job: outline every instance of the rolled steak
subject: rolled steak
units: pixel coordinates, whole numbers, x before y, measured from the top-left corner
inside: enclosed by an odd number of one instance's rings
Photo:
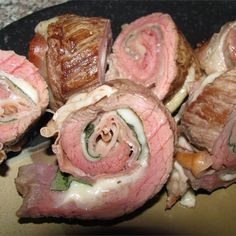
[[[202,44],[200,44],[196,51],[196,54],[202,67],[208,75],[217,72],[225,72],[226,70],[234,68],[236,65],[236,21],[232,21],[224,24],[221,28],[219,32],[213,34],[209,40]]]
[[[112,41],[112,36],[110,20],[98,17],[84,17],[73,14],[67,14],[52,18],[48,20],[40,22],[35,29],[35,35],[30,44],[29,56],[29,60],[39,68],[42,75],[47,81],[50,89],[50,105],[51,109],[56,110],[65,103],[69,96],[76,92],[83,90],[89,87],[96,86],[104,82],[104,78],[107,62],[106,57],[110,50]]]
[[[44,112],[48,104],[49,98],[47,84],[39,73],[37,68],[24,57],[16,54],[12,51],[6,51],[0,50],[0,163],[7,157],[6,153],[10,151],[19,151],[21,148],[20,141],[26,132]]]
[[[232,69],[221,74],[217,73],[206,78],[206,79],[201,85],[199,84],[194,92],[185,108],[181,122],[180,130],[182,135],[185,137],[195,150],[194,152],[205,154],[200,156],[205,157],[200,161],[193,160],[200,157],[198,155],[194,155],[189,152],[185,152],[186,155],[181,154],[177,155],[177,161],[187,169],[187,174],[190,179],[192,187],[196,190],[201,188],[212,191],[220,187],[228,186],[236,181],[236,160],[235,137],[236,131],[235,127],[236,101],[236,69]],[[199,170],[199,166],[203,166],[206,161],[208,163],[205,168]],[[192,164],[193,165],[189,165],[190,159]]]
[[[164,100],[167,107],[171,112],[178,108],[188,94],[193,81],[200,79],[201,73],[198,62],[190,45],[184,36],[177,27],[170,15],[162,13],[154,13],[140,18],[129,24],[124,25],[113,46],[113,51],[109,58],[109,69],[105,76],[108,81],[118,77],[128,79],[152,89],[159,99]]]
[[[88,92],[72,96],[55,114],[47,126],[41,129],[41,134],[46,137],[57,136],[56,140],[52,147],[58,161],[58,167],[47,165],[30,165],[21,167],[16,182],[17,189],[24,197],[23,204],[16,214],[20,217],[41,217],[45,216],[64,217],[74,217],[88,219],[110,219],[130,213],[140,207],[162,189],[168,178],[172,168],[173,162],[174,147],[176,138],[176,125],[170,114],[157,97],[144,87],[127,80],[113,80]]]

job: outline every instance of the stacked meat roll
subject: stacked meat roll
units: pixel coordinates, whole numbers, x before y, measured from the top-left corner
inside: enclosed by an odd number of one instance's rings
[[[181,121],[180,128],[181,138],[180,147],[176,155],[177,165],[174,172],[179,172],[176,179],[173,175],[168,185],[169,195],[169,199],[168,206],[171,207],[175,200],[186,192],[189,187],[188,183],[190,183],[190,187],[195,190],[202,189],[206,190],[210,192],[221,187],[227,187],[236,181],[236,151],[235,147],[236,141],[235,137],[236,131],[235,127],[236,121],[235,116],[236,112],[235,108],[236,98],[236,69],[231,69],[222,74],[216,73],[209,76],[204,80],[195,85],[195,87],[185,107]],[[174,182],[179,182],[179,187],[174,189]]]
[[[174,149],[176,134],[176,125],[169,113],[159,100],[147,89],[128,80],[114,80],[90,91],[72,96],[55,114],[47,126],[41,129],[42,135],[46,137],[57,136],[56,140],[53,146],[53,151],[56,155],[58,162],[58,167],[55,165],[35,164],[21,167],[16,182],[17,189],[24,197],[23,204],[16,214],[20,217],[33,217],[52,216],[77,217],[87,219],[108,219],[118,217],[133,211],[142,205],[161,190],[166,182],[172,169]]]
[[[178,108],[188,94],[193,82],[199,79],[201,75],[198,62],[191,47],[172,19],[168,14],[158,13],[153,13],[153,14],[142,17],[131,23],[123,26],[122,31],[116,40],[113,46],[113,52],[110,57],[109,70],[106,75],[108,80],[116,78],[121,78],[129,79],[152,89],[159,99],[163,100],[169,110],[172,112]]]
[[[54,111],[64,104],[70,95],[89,87],[97,86],[104,82],[104,78],[107,62],[106,58],[107,54],[110,50],[112,37],[110,21],[107,19],[96,17],[83,17],[71,14],[67,14],[53,18],[49,20],[41,22],[36,26],[35,31],[36,33],[30,44],[29,60],[39,68],[42,75],[46,79],[50,89],[50,106]]]
[[[6,153],[10,151],[19,151],[21,148],[21,142],[25,133],[32,125],[44,112],[48,104],[48,92],[46,83],[39,73],[37,68],[24,57],[16,54],[12,51],[6,51],[0,50],[0,164],[6,157]]]

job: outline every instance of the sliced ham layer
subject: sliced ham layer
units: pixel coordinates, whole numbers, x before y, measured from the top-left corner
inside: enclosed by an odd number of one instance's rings
[[[37,68],[24,57],[16,54],[12,51],[6,51],[0,50],[0,98],[1,96],[0,105],[0,145],[1,155],[0,159],[3,160],[3,157],[6,157],[6,152],[16,149],[16,145],[20,139],[31,126],[44,112],[48,104],[48,92],[46,83],[39,73]]]
[[[198,66],[198,62],[195,57],[193,51],[184,36],[177,28],[171,17],[167,14],[158,13],[155,13],[142,17],[129,24],[124,25],[120,34],[115,41],[113,48],[113,52],[110,57],[109,62],[109,70],[106,75],[107,79],[110,80],[118,77],[121,78],[127,78],[152,89],[159,99],[169,102],[174,99],[175,104],[169,105],[171,111],[176,109],[187,95],[193,81],[199,79],[201,74]],[[179,100],[174,96],[184,87],[184,91],[179,94]],[[188,74],[191,74],[191,78],[188,79],[189,81],[185,83]],[[190,72],[190,67],[193,73]]]
[[[57,174],[56,167],[35,165],[22,167],[16,180],[16,186],[24,198],[24,203],[17,213],[19,217],[41,217],[45,216],[66,217],[75,217],[89,219],[107,219],[117,217],[135,210],[160,191],[168,179],[173,163],[173,157],[176,132],[175,123],[167,110],[158,99],[141,85],[137,85],[128,80],[114,80],[86,93],[74,95],[54,114],[53,118],[46,127],[41,130],[42,135],[48,137],[56,135],[57,138],[53,146],[53,150],[57,157],[59,169],[66,175],[73,179],[68,188],[61,191],[55,191],[55,186],[51,188]],[[35,172],[28,176],[27,172]],[[54,169],[49,173],[48,168]]]
[[[82,17],[72,14],[68,14],[60,16],[41,22],[36,26],[35,31],[36,33],[30,44],[29,59],[33,63],[39,68],[40,72],[47,80],[51,92],[50,101],[50,105],[53,110],[57,109],[62,105],[63,105],[70,95],[76,92],[92,86],[95,86],[104,82],[104,76],[107,63],[106,58],[110,50],[112,37],[110,22],[108,19],[96,17]]]
[[[236,23],[234,20],[233,22],[229,22],[222,26],[219,32],[214,34],[210,39],[210,40],[198,47],[198,49],[196,50],[198,58],[202,67],[208,75],[217,72],[224,72],[229,69],[235,67],[236,63]]]

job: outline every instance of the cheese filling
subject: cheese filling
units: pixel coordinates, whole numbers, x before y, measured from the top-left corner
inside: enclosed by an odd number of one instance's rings
[[[171,112],[174,112],[180,105],[184,100],[185,98],[189,93],[190,84],[192,84],[195,80],[195,70],[193,66],[191,66],[188,71],[188,74],[184,83],[180,90],[174,95],[172,99],[165,104],[166,108]]]
[[[223,181],[227,181],[225,182],[230,181],[231,181],[235,179],[236,179],[236,171],[229,173],[223,173],[219,175],[219,178]]]
[[[64,192],[63,196],[63,200],[61,204],[67,204],[73,201],[79,207],[84,209],[88,209],[96,207],[103,204],[105,200],[106,194],[114,191],[117,193],[127,195],[129,190],[129,184],[134,183],[144,175],[146,170],[147,163],[147,159],[141,163],[140,162],[141,167],[132,172],[131,174],[120,176],[109,178],[102,178],[97,180],[95,184],[92,186],[84,184],[74,181],[70,184],[70,186],[68,190]],[[119,190],[122,189],[122,191]]]
[[[141,120],[139,118],[131,109],[126,109],[122,108],[124,109],[118,109],[117,111],[120,116],[124,119],[127,124],[132,125],[133,128],[137,136],[137,138],[141,146],[141,152],[139,156],[141,163],[144,159],[144,163],[142,164],[146,163],[146,157],[148,156],[149,152],[149,150],[146,138]]]
[[[197,99],[198,97],[202,92],[207,85],[214,82],[214,80],[222,74],[222,72],[217,72],[208,76],[204,79],[202,80],[200,85],[194,92],[190,97],[188,102],[191,103]]]
[[[6,123],[13,122],[25,116],[28,116],[31,111],[32,106],[36,105],[38,101],[38,94],[37,90],[32,87],[28,82],[22,79],[17,78],[7,73],[0,70],[0,97],[1,95],[0,104],[0,124],[4,124]]]
[[[9,74],[5,72],[0,70],[0,77],[5,80],[6,79],[10,81],[17,87],[25,94],[36,104],[37,104],[39,99],[38,97],[38,93],[37,91],[31,84],[24,80],[19,78],[14,77],[14,76]]]

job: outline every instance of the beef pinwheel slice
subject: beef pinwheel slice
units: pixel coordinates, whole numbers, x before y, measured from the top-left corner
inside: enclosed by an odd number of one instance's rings
[[[35,28],[35,35],[30,43],[29,60],[39,68],[41,74],[47,81],[50,91],[50,106],[52,110],[56,110],[65,103],[69,96],[76,92],[81,91],[89,87],[96,86],[104,82],[104,76],[107,64],[106,58],[110,51],[112,42],[112,33],[109,19],[98,17],[84,17],[73,14],[68,14],[59,16],[40,22]]]
[[[176,138],[176,125],[170,114],[158,99],[142,86],[127,80],[113,80],[89,92],[72,96],[54,115],[48,125],[41,130],[42,136],[50,137],[56,134],[57,138],[52,148],[57,157],[59,170],[54,166],[29,166],[21,167],[16,182],[17,189],[24,196],[24,203],[17,213],[18,217],[41,217],[45,216],[66,217],[75,217],[87,219],[111,219],[131,212],[140,207],[149,199],[159,192],[163,187],[167,180],[173,165],[174,146]],[[33,174],[27,175],[28,170]]]
[[[174,159],[184,168],[185,175],[182,179],[186,181],[186,177],[191,188],[195,190],[203,189],[211,192],[219,188],[229,186],[236,181],[236,169],[235,140],[235,119],[236,109],[235,105],[236,99],[236,70],[232,69],[222,73],[216,73],[209,76],[204,80],[198,83],[190,96],[184,110],[179,129],[183,139],[185,139],[185,142],[179,142],[179,147]],[[178,193],[182,189],[183,185],[175,192]],[[175,191],[170,189],[170,193]],[[183,190],[180,195],[184,194]],[[187,185],[186,191],[189,187]]]
[[[236,21],[232,21],[224,24],[220,29],[219,33],[214,33],[208,41],[202,44],[200,44],[196,50],[196,54],[202,67],[208,75],[217,72],[224,72],[235,67],[236,63],[236,58],[235,54],[236,50]]]
[[[160,13],[154,13],[140,18],[129,24],[124,25],[121,32],[115,41],[113,47],[113,51],[109,58],[109,69],[105,76],[108,81],[118,77],[121,78],[126,78],[152,89],[159,99],[163,100],[169,110],[172,112],[176,110],[187,96],[193,82],[201,77],[202,73],[201,72],[199,63],[190,45],[184,36],[177,27],[172,18],[168,14]]]
[[[21,147],[19,142],[26,132],[44,112],[48,104],[49,100],[48,92],[46,83],[39,73],[37,68],[24,57],[16,54],[12,51],[6,51],[0,50],[0,163],[6,158],[6,153],[10,151],[19,151]]]

